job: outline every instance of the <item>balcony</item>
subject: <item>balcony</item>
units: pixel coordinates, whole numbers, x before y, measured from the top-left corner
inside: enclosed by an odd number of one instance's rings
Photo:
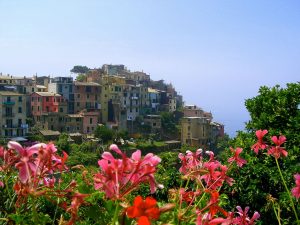
[[[3,128],[6,129],[15,129],[19,127],[18,125],[9,124],[7,125],[3,125]]]
[[[13,113],[3,113],[2,116],[5,117],[15,117],[15,114]]]
[[[9,105],[7,106],[13,105],[16,103],[13,101],[5,101],[4,100],[3,105]]]
[[[20,124],[18,125],[14,124],[10,124],[8,125],[3,125],[3,128],[6,129],[28,129],[28,124]]]

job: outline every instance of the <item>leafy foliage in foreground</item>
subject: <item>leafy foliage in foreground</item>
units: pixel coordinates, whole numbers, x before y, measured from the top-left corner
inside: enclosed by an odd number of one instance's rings
[[[287,88],[281,88],[277,86],[270,88],[264,86],[260,88],[259,95],[246,101],[245,103],[252,119],[245,125],[249,132],[239,132],[235,138],[229,142],[231,146],[244,148],[244,157],[248,162],[242,170],[237,168],[231,175],[235,180],[236,185],[232,187],[227,186],[223,191],[229,196],[230,206],[238,203],[244,206],[250,205],[254,208],[259,209],[262,216],[261,219],[265,224],[274,224],[278,223],[273,209],[273,205],[280,209],[282,224],[292,224],[294,220],[294,215],[290,201],[277,169],[276,163],[273,158],[265,156],[266,152],[261,152],[256,156],[251,149],[255,137],[254,131],[261,129],[266,129],[270,132],[266,135],[270,138],[272,135],[279,134],[285,135],[288,141],[285,146],[288,152],[288,157],[278,160],[283,174],[289,187],[293,186],[294,180],[294,174],[300,171],[300,111],[299,107],[300,101],[300,84],[287,84]],[[227,159],[228,151],[223,153],[223,159]],[[298,213],[300,210],[298,203]]]

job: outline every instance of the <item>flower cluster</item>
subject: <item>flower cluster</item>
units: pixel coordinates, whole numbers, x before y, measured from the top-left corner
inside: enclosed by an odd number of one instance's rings
[[[276,145],[268,146],[263,140],[264,136],[269,132],[266,130],[258,130],[257,129],[256,134],[258,140],[252,147],[252,149],[257,155],[259,150],[263,150],[267,149],[268,150],[266,154],[271,155],[276,159],[280,158],[281,155],[285,157],[287,157],[288,153],[281,145],[282,145],[285,143],[286,139],[286,137],[282,135],[278,137],[276,136],[272,136],[271,138],[272,142]]]
[[[198,214],[197,221],[197,225],[215,225],[219,224],[226,225],[234,224],[243,225],[252,225],[259,219],[260,215],[258,212],[254,212],[253,216],[250,218],[248,215],[249,207],[246,207],[244,211],[240,206],[237,206],[237,212],[232,212],[226,213],[225,211],[226,218],[222,218],[220,217],[216,218],[212,218],[212,214],[208,213],[203,214]]]
[[[211,151],[206,151],[206,154],[209,156],[209,160],[205,162],[203,159],[202,150],[200,149],[194,153],[187,151],[185,155],[181,153],[178,156],[181,161],[182,165],[179,170],[180,172],[184,174],[186,179],[196,180],[201,186],[207,188],[205,189],[210,189],[215,190],[221,186],[225,180],[231,186],[234,180],[226,175],[228,168],[226,165],[222,165],[219,161],[214,158],[214,153]],[[236,161],[235,157],[232,161]],[[244,160],[242,163],[246,163]]]
[[[142,158],[140,150],[135,151],[130,158],[125,155],[117,146],[118,145],[112,144],[109,149],[121,156],[121,159],[117,159],[113,156],[111,152],[104,152],[102,155],[102,159],[98,161],[101,170],[96,174],[94,176],[94,185],[96,190],[101,190],[105,192],[107,198],[114,199],[120,199],[127,195],[132,191],[137,188],[142,183],[150,183],[151,194],[155,192],[157,187],[160,187],[155,180],[154,175],[156,171],[156,167],[161,160],[158,156],[154,155],[151,152]]]
[[[179,200],[179,208],[178,220],[186,220],[191,217],[190,213],[194,211],[197,215],[196,222],[197,225],[212,224],[242,224],[238,222],[241,216],[234,217],[234,212],[228,212],[220,206],[219,194],[219,190],[226,181],[230,185],[234,184],[232,179],[227,174],[233,162],[235,162],[240,167],[241,167],[248,162],[239,156],[242,151],[241,147],[236,149],[230,148],[234,155],[228,159],[230,166],[224,165],[214,158],[214,153],[210,151],[205,152],[210,158],[206,161],[204,160],[203,151],[199,148],[195,153],[188,151],[184,154],[180,153],[178,157],[181,161],[181,166],[179,170],[188,181],[196,181],[196,185],[197,189],[188,190],[188,188],[180,188],[178,192]],[[254,221],[260,216],[256,212],[252,219],[248,219],[248,216],[242,219],[249,222],[244,224],[254,224]],[[247,215],[248,207],[245,212]],[[190,188],[195,187],[193,184]],[[225,218],[220,217],[222,214]],[[173,193],[177,191],[173,191]]]
[[[30,147],[22,147],[19,143],[12,141],[7,144],[8,149],[0,148],[0,157],[2,164],[0,167],[0,171],[7,176],[16,168],[18,172],[18,178],[14,184],[13,189],[17,195],[16,207],[20,207],[21,205],[26,203],[29,197],[35,198],[41,196],[42,196],[55,203],[57,202],[50,197],[58,198],[57,197],[67,200],[70,199],[70,206],[68,206],[66,201],[65,201],[59,205],[72,215],[68,224],[73,224],[76,219],[79,206],[83,203],[83,198],[87,196],[76,192],[75,188],[77,184],[73,181],[63,189],[57,188],[54,186],[59,186],[62,182],[61,178],[62,173],[68,170],[67,166],[65,164],[68,158],[67,153],[63,152],[63,156],[59,156],[57,153],[57,149],[53,143],[43,144],[45,143],[37,143]],[[4,182],[0,182],[1,187],[5,186]]]

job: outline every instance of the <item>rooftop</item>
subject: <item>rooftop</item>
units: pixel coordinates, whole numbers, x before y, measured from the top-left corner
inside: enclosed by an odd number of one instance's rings
[[[36,85],[36,87],[42,89],[46,89],[47,87],[43,85]]]
[[[69,114],[66,116],[73,118],[81,118],[84,116],[80,114]]]
[[[24,94],[20,94],[16,92],[8,91],[0,91],[0,95],[5,96],[21,96]]]
[[[76,81],[74,82],[75,86],[102,86],[100,84],[93,82],[82,82]]]
[[[159,93],[158,90],[152,88],[148,88],[148,92],[151,93]]]
[[[37,94],[41,96],[49,97],[52,96],[58,96],[58,97],[62,95],[51,92],[34,92]]]
[[[51,136],[60,135],[60,132],[59,131],[45,130],[40,130],[40,133],[44,136]]]

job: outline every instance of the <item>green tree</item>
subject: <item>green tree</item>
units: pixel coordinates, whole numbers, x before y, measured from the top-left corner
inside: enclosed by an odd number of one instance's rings
[[[173,113],[169,112],[163,112],[159,115],[161,115],[161,123],[163,130],[167,133],[173,134],[177,134],[179,132],[176,121],[176,118]]]
[[[73,67],[70,71],[70,72],[75,73],[79,73],[84,74],[86,73],[91,69],[86,66],[77,65]]]
[[[86,75],[81,73],[77,75],[76,80],[80,82],[82,82],[86,80]]]
[[[106,143],[109,141],[113,141],[112,140],[114,136],[114,131],[105,126],[98,126],[94,132],[95,136],[96,137],[102,139],[103,142]]]
[[[229,143],[234,147],[242,147],[244,150],[242,155],[248,162],[242,169],[238,168],[234,168],[231,174],[237,184],[232,187],[228,187],[224,189],[233,205],[240,204],[243,206],[249,205],[253,209],[260,211],[262,221],[267,224],[276,224],[277,222],[270,199],[275,198],[275,205],[280,206],[281,212],[282,224],[292,224],[295,220],[289,199],[281,180],[274,158],[269,156],[264,153],[257,155],[251,150],[251,146],[255,143],[255,131],[261,129],[267,129],[269,133],[266,139],[270,140],[270,136],[282,134],[288,138],[285,147],[288,152],[288,157],[279,159],[280,166],[289,188],[294,186],[293,174],[300,171],[300,152],[299,148],[300,144],[300,112],[299,108],[300,100],[300,83],[287,84],[286,88],[282,88],[278,85],[274,87],[270,88],[264,86],[259,89],[259,93],[256,97],[246,100],[245,105],[250,114],[251,119],[246,126],[249,132],[239,132],[237,136]],[[222,153],[224,159],[228,158],[229,150]]]
[[[56,140],[56,145],[58,148],[58,149],[60,152],[63,151],[67,152],[69,154],[71,150],[71,145],[70,140],[68,134],[64,133],[62,133],[59,137],[57,141]]]

